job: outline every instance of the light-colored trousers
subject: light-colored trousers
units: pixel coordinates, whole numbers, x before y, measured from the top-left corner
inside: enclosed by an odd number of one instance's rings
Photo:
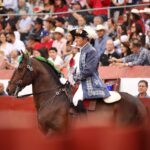
[[[75,94],[74,93],[73,102],[74,106],[77,106],[79,100],[83,101],[83,92],[81,83],[80,83],[78,88]]]

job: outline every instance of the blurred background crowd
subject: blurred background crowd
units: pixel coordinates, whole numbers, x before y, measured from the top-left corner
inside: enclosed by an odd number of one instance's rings
[[[25,52],[26,51],[32,56],[42,56],[51,61],[60,69],[67,68],[71,69],[74,65],[80,49],[74,41],[75,38],[71,31],[74,29],[85,29],[88,33],[89,41],[95,48],[97,50],[101,66],[118,65],[128,66],[141,65],[150,65],[150,0],[75,0],[0,0],[0,69],[13,69],[18,66],[18,58],[21,50]]]

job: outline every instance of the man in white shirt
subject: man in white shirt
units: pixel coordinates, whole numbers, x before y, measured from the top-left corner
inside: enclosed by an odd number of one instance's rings
[[[9,32],[7,35],[7,41],[8,41],[12,44],[13,48],[13,50],[20,51],[22,50],[24,53],[26,49],[25,47],[25,45],[21,40],[17,39],[16,38],[14,32]]]
[[[67,41],[64,37],[64,29],[60,27],[56,27],[55,31],[54,32],[54,39],[55,39],[52,45],[52,47],[55,47],[56,48],[58,52],[57,52],[59,56],[63,56],[63,52],[65,49]]]

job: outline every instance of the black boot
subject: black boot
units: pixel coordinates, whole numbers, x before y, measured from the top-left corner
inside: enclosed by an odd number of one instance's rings
[[[85,107],[84,106],[82,101],[78,101],[78,104],[75,108],[75,110],[79,113],[86,113],[87,111]]]

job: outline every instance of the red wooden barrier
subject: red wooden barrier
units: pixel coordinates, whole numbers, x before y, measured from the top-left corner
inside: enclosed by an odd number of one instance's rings
[[[150,70],[149,72],[150,67],[148,66],[142,66],[126,67],[122,67],[110,66],[112,67],[108,66],[110,67],[99,67],[99,72],[102,79],[113,79],[126,77],[130,78],[143,77],[143,78],[146,77],[150,77]],[[12,70],[0,70],[0,79],[10,79],[11,76],[13,72]],[[65,75],[66,77],[67,71],[66,67],[65,69],[62,70],[62,71]]]
[[[5,150],[50,150],[48,149],[55,150],[113,150],[149,150],[150,148],[149,139],[150,141],[150,131],[149,127],[141,129],[137,128],[122,128],[104,127],[93,126],[85,120],[81,120],[80,125],[73,129],[70,129],[69,132],[64,135],[59,135],[49,138],[45,137],[41,132],[38,127],[37,123],[35,110],[33,101],[32,97],[21,99],[17,99],[14,97],[9,97],[0,97],[0,149]],[[143,102],[149,110],[150,107],[150,99],[142,99]],[[90,123],[94,121],[91,117]],[[86,123],[86,126],[81,125]]]

